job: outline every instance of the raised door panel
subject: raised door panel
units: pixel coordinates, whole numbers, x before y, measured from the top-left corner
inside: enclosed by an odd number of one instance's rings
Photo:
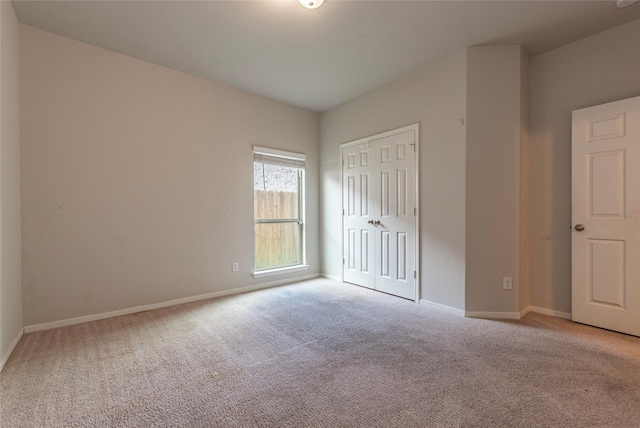
[[[625,150],[617,150],[613,151],[591,153],[587,155],[588,162],[587,181],[587,205],[590,217],[599,217],[620,218],[624,218],[625,188]]]
[[[590,303],[597,304],[606,305],[617,308],[625,309],[626,280],[625,282],[625,262],[626,256],[625,241],[596,239],[589,239],[589,267],[588,265],[589,298]]]

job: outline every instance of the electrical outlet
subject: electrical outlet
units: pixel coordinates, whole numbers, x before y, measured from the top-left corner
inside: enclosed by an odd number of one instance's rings
[[[239,262],[233,262],[232,265],[232,271],[234,272],[238,272],[240,268],[239,267]]]
[[[512,277],[503,277],[503,289],[506,290],[511,290],[512,288]]]

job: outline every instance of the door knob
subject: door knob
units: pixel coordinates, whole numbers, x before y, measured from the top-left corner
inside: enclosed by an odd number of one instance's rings
[[[375,225],[379,225],[382,223],[378,220],[377,220],[372,223]]]
[[[582,224],[577,224],[575,227],[575,229],[576,231],[581,232],[585,230],[585,226]]]
[[[374,224],[374,222],[371,218],[367,223],[370,224]]]

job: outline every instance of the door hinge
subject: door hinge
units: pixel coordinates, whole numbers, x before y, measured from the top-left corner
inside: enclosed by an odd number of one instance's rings
[[[345,164],[345,161],[343,157],[342,162],[342,166],[346,165]]]
[[[413,276],[415,280],[417,278],[417,274],[415,270],[414,269]]]
[[[413,212],[414,210],[414,216],[418,215],[417,214],[417,209],[415,206]]]
[[[343,210],[343,217],[345,215],[345,211],[343,208],[342,212]]]
[[[345,263],[345,258],[343,258],[343,266]]]

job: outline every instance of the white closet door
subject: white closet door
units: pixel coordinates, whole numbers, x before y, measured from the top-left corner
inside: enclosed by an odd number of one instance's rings
[[[415,259],[415,172],[414,132],[410,131],[371,141],[370,146],[373,153],[375,182],[374,188],[376,192],[374,199],[376,203],[374,208],[375,254],[375,289],[387,293],[410,299],[415,299],[415,281],[414,277]]]
[[[344,258],[344,281],[367,287],[409,299],[416,299],[416,206],[416,129],[396,133],[390,132],[379,138],[373,137],[343,147],[343,236]]]
[[[368,144],[364,143],[359,145],[354,145],[343,149],[343,214],[344,281],[370,288],[374,287],[373,272],[373,256],[374,252],[373,243],[374,238],[370,215],[372,207],[371,171]]]

